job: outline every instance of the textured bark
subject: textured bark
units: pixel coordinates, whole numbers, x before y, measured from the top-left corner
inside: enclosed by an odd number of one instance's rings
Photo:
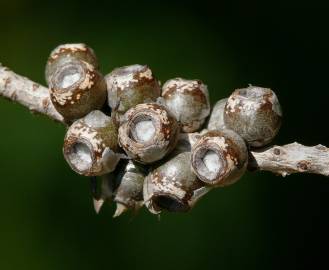
[[[329,176],[329,149],[322,145],[312,146],[314,147],[306,146],[296,143],[293,143],[282,146],[273,146],[263,149],[252,151],[250,156],[249,167],[250,170],[261,170],[268,171],[284,176],[294,173],[309,173],[318,174],[326,176]]]
[[[64,123],[63,117],[56,111],[50,99],[48,88],[46,88],[22,76],[15,74],[14,72],[3,66],[2,66],[0,62],[0,95],[8,99],[16,102],[28,108],[30,111],[38,113],[43,114],[56,121]]]

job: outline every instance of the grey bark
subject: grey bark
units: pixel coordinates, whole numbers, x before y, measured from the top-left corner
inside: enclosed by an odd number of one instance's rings
[[[50,99],[48,88],[41,86],[41,85],[15,73],[6,67],[2,66],[0,62],[0,95],[8,99],[21,104],[26,107],[32,112],[39,113],[45,115],[54,120],[58,122],[64,123],[64,119],[55,109]]]

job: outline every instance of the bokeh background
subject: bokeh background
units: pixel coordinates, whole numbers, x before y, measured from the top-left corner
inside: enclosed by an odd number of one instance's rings
[[[160,221],[145,210],[134,216],[129,214],[113,220],[114,205],[106,206],[99,216],[93,210],[88,180],[72,172],[63,159],[61,150],[65,128],[41,116],[35,116],[19,105],[0,99],[0,269],[62,269],[248,269],[311,269],[322,264],[324,269],[328,268],[328,234],[329,179],[315,175],[294,175],[283,178],[267,173],[248,173],[234,186],[215,190],[203,198],[191,212],[186,214],[163,214]],[[58,44],[72,42],[85,42],[95,49],[100,61],[102,73],[109,73],[114,67],[137,63],[149,65],[162,82],[173,77],[199,78],[209,86],[212,102],[229,95],[233,89],[251,84],[269,87],[276,91],[284,111],[284,123],[275,143],[282,144],[296,141],[308,145],[322,144],[329,145],[328,126],[329,89],[328,84],[329,43],[328,32],[329,20],[327,7],[314,3],[266,1],[260,6],[247,0],[236,4],[206,1],[48,1],[0,0],[0,61],[18,73],[44,84],[44,66],[49,53]]]

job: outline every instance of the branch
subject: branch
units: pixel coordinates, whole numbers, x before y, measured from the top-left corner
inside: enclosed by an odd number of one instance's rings
[[[15,74],[14,72],[3,66],[2,66],[0,62],[0,95],[8,99],[16,102],[28,108],[30,111],[38,113],[43,114],[54,120],[58,122],[64,123],[64,119],[56,110],[51,102],[48,89],[22,76]]]
[[[263,149],[251,151],[251,157],[248,166],[249,170],[261,170],[273,172],[273,173],[282,175],[284,177],[287,175],[294,173],[309,173],[318,174],[326,176],[329,176],[329,149],[322,145],[312,146],[314,147],[305,146],[295,142],[293,143],[282,146],[273,146]]]
[[[295,143],[282,146],[273,146],[266,148],[251,151],[250,160],[248,166],[249,170],[260,170],[267,171],[284,176],[294,173],[311,173],[329,176],[329,149],[321,145],[310,147]],[[26,107],[33,112],[43,114],[56,121],[64,123],[63,118],[55,109],[51,102],[48,89],[22,76],[18,75],[0,64],[0,95],[10,100],[15,101]]]

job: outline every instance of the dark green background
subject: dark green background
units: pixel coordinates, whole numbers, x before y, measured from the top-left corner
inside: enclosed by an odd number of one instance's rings
[[[143,210],[135,217],[128,215],[112,220],[113,205],[105,208],[98,217],[93,211],[88,181],[70,170],[62,156],[61,148],[65,129],[43,117],[31,115],[26,109],[1,99],[0,104],[0,269],[142,269],[311,269],[322,262],[324,269],[328,268],[327,256],[329,236],[328,232],[329,180],[324,177],[313,175],[293,175],[286,178],[277,177],[269,173],[248,173],[236,184],[228,188],[215,190],[208,195],[188,214],[163,214],[160,220]],[[44,66],[49,52],[58,44],[72,42],[85,42],[95,49],[100,61],[102,73],[108,73],[115,67],[134,63],[148,64],[162,82],[176,76],[201,79],[209,86],[212,102],[229,95],[233,89],[251,84],[270,87],[277,93],[284,111],[284,123],[275,143],[281,144],[296,141],[309,145],[321,143],[329,146],[328,125],[328,64],[329,60],[328,9],[315,3],[264,3],[261,7],[247,0],[237,5],[223,3],[175,1],[101,2],[0,0],[0,61],[17,72],[44,84]]]

